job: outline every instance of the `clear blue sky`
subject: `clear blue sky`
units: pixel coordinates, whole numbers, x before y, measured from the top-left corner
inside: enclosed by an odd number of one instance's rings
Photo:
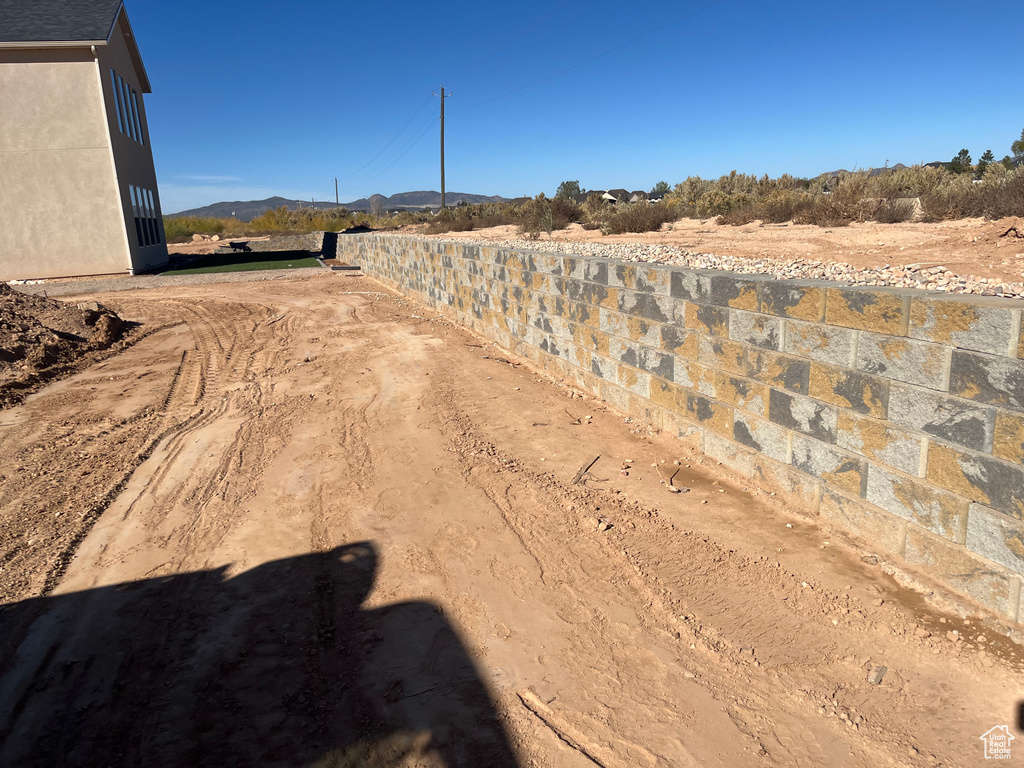
[[[439,188],[437,99],[428,96],[442,84],[455,95],[447,104],[447,189],[512,197],[553,191],[561,180],[577,178],[583,187],[647,189],[661,179],[673,184],[692,174],[713,177],[732,171],[811,176],[827,170],[946,160],[966,146],[975,160],[988,147],[1001,159],[1024,127],[1024,50],[1020,1],[964,3],[945,0],[769,3],[757,0],[590,2],[386,2],[127,0],[128,10],[154,90],[146,102],[164,209],[168,213],[222,200],[285,197],[332,199],[337,175],[342,202],[372,194]]]

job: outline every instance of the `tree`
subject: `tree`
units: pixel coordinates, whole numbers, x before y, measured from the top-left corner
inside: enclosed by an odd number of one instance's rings
[[[1011,150],[1015,156],[1024,155],[1024,130],[1022,130],[1020,139],[1013,142],[1011,146]]]
[[[986,168],[995,161],[994,155],[992,150],[986,150],[979,159],[976,169],[975,178],[979,179],[983,178]]]
[[[1007,170],[1012,170],[1014,168],[1012,159],[1010,155],[1006,155],[1000,162]]]
[[[949,169],[952,173],[961,174],[969,171],[971,167],[971,157],[968,149],[962,149],[951,161],[949,165]]]
[[[995,156],[993,155],[991,150],[986,150],[978,160],[978,166],[974,172],[974,178],[983,178],[985,174],[985,169],[993,163],[995,162]]]
[[[583,193],[580,187],[578,180],[568,180],[562,182],[559,186],[554,197],[562,199],[569,199],[576,195],[579,195]]]
[[[660,181],[656,183],[651,192],[651,194],[664,194],[670,191],[670,187],[668,183],[664,181]]]

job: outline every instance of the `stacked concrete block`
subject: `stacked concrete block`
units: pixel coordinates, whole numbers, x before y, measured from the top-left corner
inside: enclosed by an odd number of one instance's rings
[[[339,258],[360,263],[368,274],[417,298],[630,415],[677,436],[691,450],[700,451],[894,558],[901,558],[1009,619],[1024,620],[1021,607],[1024,565],[1024,302],[751,276],[382,235],[361,235],[339,238]]]

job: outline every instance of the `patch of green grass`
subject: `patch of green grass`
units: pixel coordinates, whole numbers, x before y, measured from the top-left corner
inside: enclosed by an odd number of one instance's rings
[[[161,275],[180,275],[233,272],[318,267],[321,263],[306,251],[286,251],[282,252],[211,254],[200,258],[192,262],[186,267],[162,272]]]

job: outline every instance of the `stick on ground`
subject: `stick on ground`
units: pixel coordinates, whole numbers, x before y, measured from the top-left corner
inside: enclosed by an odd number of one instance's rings
[[[575,485],[579,484],[587,473],[596,462],[600,459],[600,454],[587,464],[580,468],[570,485]]]

